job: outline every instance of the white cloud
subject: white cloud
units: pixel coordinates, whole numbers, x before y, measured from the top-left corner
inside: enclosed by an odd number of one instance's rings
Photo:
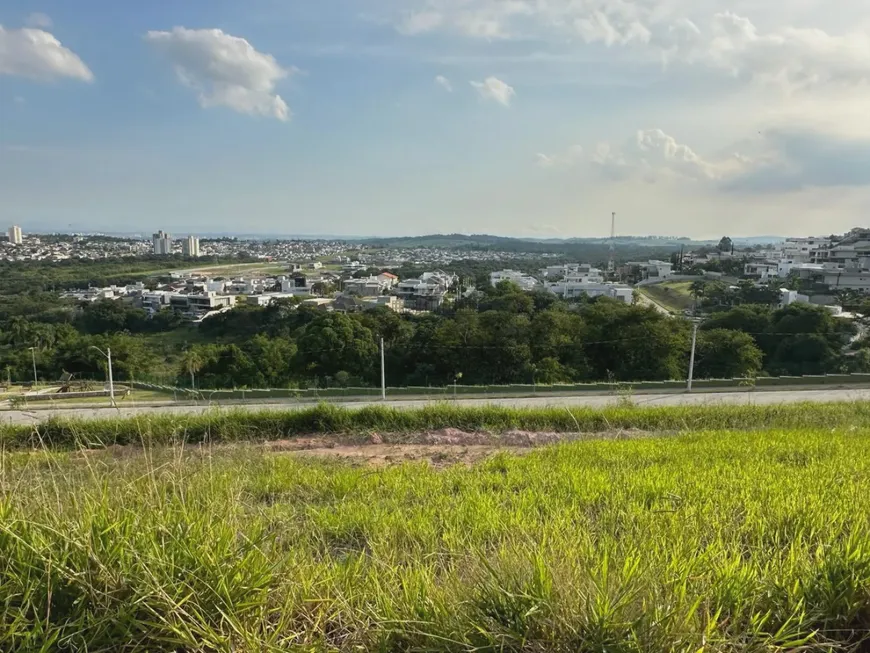
[[[517,38],[521,39],[555,37],[561,41],[577,37],[589,43],[602,42],[608,45],[650,41],[651,34],[647,23],[661,18],[663,6],[656,0],[415,0],[419,10],[395,19],[396,29],[404,34],[413,35],[441,30],[468,37],[490,40]]]
[[[586,156],[579,147],[570,148],[567,154],[557,156],[537,154],[537,165],[546,168],[585,163],[587,173],[597,173],[612,181],[641,180],[652,183],[660,181],[692,181],[713,192],[750,195],[783,194],[801,192],[807,189],[870,187],[870,136],[841,136],[809,129],[770,129],[753,142],[741,142],[740,147],[750,151],[738,152],[736,144],[732,149],[733,153],[718,157],[704,157],[660,129],[642,129],[620,146],[600,143]]]
[[[716,3],[671,0],[408,0],[418,10],[395,20],[397,29],[408,35],[441,31],[475,39],[493,40],[511,38],[535,44],[535,52],[539,55],[551,46],[559,51],[582,48],[584,44],[631,47],[637,55],[633,62],[701,65],[737,77],[799,89],[825,83],[858,84],[870,81],[870,36],[866,29],[856,28],[839,35],[819,28],[791,27],[786,23],[788,12],[781,12],[785,19],[766,11],[767,24],[780,26],[760,28],[749,18],[728,11],[713,13]],[[763,9],[754,3],[753,10],[757,14]],[[731,2],[729,6],[740,8],[741,2]],[[785,3],[794,9],[797,0]]]
[[[750,20],[726,11],[715,15],[712,22],[712,39],[704,45],[701,53],[693,52],[693,57],[711,65],[726,70],[734,76],[746,76],[766,82],[778,82],[793,88],[802,88],[825,83],[857,84],[870,80],[870,37],[861,31],[836,37],[820,29],[802,29],[787,27],[766,33],[761,33]]]
[[[284,121],[290,119],[290,110],[286,103],[275,91],[276,83],[296,70],[282,68],[272,55],[259,53],[247,40],[227,34],[218,29],[191,29],[176,27],[171,31],[149,31],[145,39],[171,61],[181,82],[198,92],[200,105],[205,108],[224,106],[244,114],[268,116]]]
[[[449,79],[442,75],[437,75],[434,82],[448,92],[453,92],[453,88],[452,84]]]
[[[11,75],[43,80],[65,77],[91,82],[94,78],[92,72],[77,55],[65,47],[51,34],[40,29],[27,28],[15,29],[6,29],[0,24],[0,75]]]
[[[25,98],[21,96],[15,96],[13,99],[14,103],[20,106],[25,104],[26,102]]]
[[[418,3],[419,9],[402,15],[395,23],[398,31],[407,35],[414,35],[443,30],[470,37],[492,40],[509,38],[513,36],[511,23],[516,16],[533,16],[536,12],[535,7],[527,0],[426,0]]]
[[[402,33],[409,35],[413,35],[433,31],[442,25],[444,21],[443,17],[440,13],[433,11],[425,11],[405,16],[397,25],[397,29]]]
[[[568,167],[582,161],[584,149],[581,145],[574,145],[561,154],[554,154],[536,153],[536,165],[543,168],[550,168],[558,166]]]
[[[28,17],[26,22],[29,26],[44,29],[49,29],[53,27],[53,22],[49,16],[40,12],[34,12]]]
[[[516,95],[515,89],[496,77],[490,76],[484,82],[472,81],[470,83],[478,92],[483,99],[491,99],[501,104],[506,107],[510,106],[511,101]]]
[[[577,144],[560,155],[538,155],[538,165],[544,167],[585,165],[611,179],[623,179],[637,177],[653,182],[659,179],[682,179],[713,182],[730,179],[744,172],[758,163],[754,159],[737,153],[717,160],[708,160],[698,154],[689,146],[681,143],[660,128],[638,130],[635,135],[618,147],[605,142],[598,144],[588,151]]]

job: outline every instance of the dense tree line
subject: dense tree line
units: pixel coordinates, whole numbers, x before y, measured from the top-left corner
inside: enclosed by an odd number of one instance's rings
[[[691,321],[663,315],[652,309],[603,299],[567,303],[545,292],[524,293],[509,283],[454,303],[439,313],[402,316],[383,307],[354,314],[330,313],[284,301],[264,308],[244,306],[208,319],[198,327],[184,325],[169,311],[152,318],[125,302],[101,301],[81,306],[46,292],[0,298],[0,374],[22,382],[32,378],[32,355],[36,356],[40,377],[55,380],[64,371],[95,379],[105,375],[104,358],[90,347],[112,348],[118,380],[141,379],[157,373],[172,376],[168,381],[205,388],[352,385],[376,385],[379,381],[379,340],[384,339],[387,381],[390,385],[441,386],[456,382],[466,384],[554,383],[608,380],[624,382],[686,378],[692,329]],[[699,331],[695,373],[698,378],[870,371],[870,343],[855,339],[856,328],[823,308],[798,304],[779,310],[766,305],[746,304],[727,307],[704,320]]]

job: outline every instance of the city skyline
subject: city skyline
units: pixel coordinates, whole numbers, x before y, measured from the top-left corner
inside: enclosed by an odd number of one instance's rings
[[[834,13],[818,0],[786,0],[773,8],[745,0],[723,3],[655,0],[512,0],[336,0],[326,3],[192,1],[182,6],[160,3],[118,9],[106,0],[85,0],[74,7],[59,0],[9,0],[0,9],[0,120],[0,219],[33,230],[117,231],[125,225],[161,222],[177,233],[416,235],[431,233],[478,233],[543,238],[607,236],[610,211],[619,211],[620,233],[662,233],[709,239],[724,232],[752,236],[844,232],[862,221],[870,206],[870,130],[865,121],[870,102],[861,89],[870,79],[869,23],[857,2],[842,2]]]

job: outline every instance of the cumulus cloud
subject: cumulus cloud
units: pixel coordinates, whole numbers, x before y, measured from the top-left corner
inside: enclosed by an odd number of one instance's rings
[[[282,68],[272,55],[259,52],[245,39],[227,34],[220,29],[191,29],[176,27],[171,31],[149,31],[145,38],[171,62],[180,81],[197,92],[202,107],[224,106],[240,113],[273,117],[284,122],[291,116],[288,105],[276,92],[276,84],[296,70]]]
[[[439,31],[444,31],[468,37],[490,40],[517,38],[536,38],[552,36],[560,40],[578,38],[588,43],[620,44],[624,45],[635,41],[645,43],[651,39],[650,23],[662,19],[665,12],[658,0],[414,0],[417,10],[396,17],[395,24],[398,31],[410,35]]]
[[[596,174],[613,181],[636,179],[653,183],[668,180],[704,184],[709,190],[750,195],[788,193],[813,188],[859,187],[870,186],[870,137],[857,138],[837,136],[808,129],[784,129],[767,131],[754,144],[740,143],[750,151],[738,152],[735,144],[730,155],[718,157],[705,157],[659,128],[639,130],[619,146],[604,142],[586,150],[575,145],[562,155],[536,154],[536,164],[541,167],[578,166],[587,174]]]
[[[442,75],[437,75],[434,82],[448,92],[453,92],[453,88],[452,84],[449,79]]]
[[[848,139],[812,131],[790,130],[775,130],[766,134],[763,140],[764,156],[756,161],[754,165],[731,177],[722,186],[725,190],[748,193],[779,193],[803,190],[807,188],[870,186],[870,138]]]
[[[649,63],[663,61],[670,66],[687,64],[704,67],[737,77],[799,89],[826,83],[857,84],[870,81],[870,36],[862,29],[837,35],[818,29],[785,26],[766,30],[760,28],[749,18],[730,11],[706,14],[702,8],[709,5],[677,1],[645,0],[409,0],[413,11],[396,19],[396,27],[406,35],[440,31],[472,38],[491,40],[513,38],[565,47],[570,45],[599,44],[609,47],[633,47]]]
[[[713,21],[713,37],[699,59],[726,70],[736,76],[746,76],[768,82],[777,81],[792,87],[801,88],[829,82],[851,84],[870,81],[870,40],[864,32],[835,36],[818,29],[800,29],[788,27],[762,34],[749,19],[729,12],[715,14]]]
[[[503,81],[495,77],[491,76],[482,82],[476,81],[470,81],[471,86],[475,88],[481,97],[488,100],[493,100],[501,104],[506,107],[510,106],[511,101],[516,95],[515,89]]]
[[[0,75],[11,75],[40,80],[47,80],[64,77],[90,82],[94,79],[93,73],[76,54],[64,46],[50,33],[40,29],[29,28],[7,29],[0,25]]]
[[[713,182],[730,179],[739,174],[756,162],[753,158],[737,154],[721,159],[712,160],[704,158],[687,145],[658,128],[639,130],[622,144],[616,145],[604,142],[588,149],[576,144],[560,154],[536,154],[536,165],[545,168],[575,166],[584,166],[587,171],[596,172],[609,179],[620,180],[634,177],[653,182],[663,179],[678,179]]]

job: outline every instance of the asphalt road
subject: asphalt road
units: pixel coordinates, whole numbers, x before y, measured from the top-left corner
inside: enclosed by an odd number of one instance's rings
[[[739,404],[769,405],[804,402],[822,403],[826,402],[870,400],[870,388],[852,389],[797,390],[684,394],[637,394],[630,399],[637,406],[673,406]],[[284,403],[242,404],[221,407],[205,405],[196,406],[184,405],[104,407],[60,409],[0,411],[0,422],[8,424],[33,425],[55,416],[88,420],[121,416],[128,417],[161,413],[166,414],[198,414],[216,410],[271,411],[310,407],[312,404]],[[473,399],[459,399],[457,403],[463,406],[478,406],[493,405],[513,407],[604,407],[616,404],[621,398],[610,395],[586,396]],[[426,400],[388,401],[389,406],[400,409],[419,408],[436,402]],[[383,404],[378,402],[335,402],[340,406],[351,409]]]

